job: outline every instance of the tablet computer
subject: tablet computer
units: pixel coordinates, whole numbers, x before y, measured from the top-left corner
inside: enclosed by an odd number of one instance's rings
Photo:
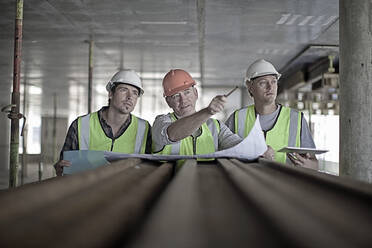
[[[317,149],[313,148],[309,148],[293,147],[285,147],[277,151],[279,152],[292,153],[304,154],[305,153],[316,154],[320,154],[328,152],[330,150]]]

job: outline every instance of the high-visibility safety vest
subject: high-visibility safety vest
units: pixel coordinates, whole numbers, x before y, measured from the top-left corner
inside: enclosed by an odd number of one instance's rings
[[[155,147],[153,141],[153,148],[154,154],[165,155],[186,155],[207,154],[212,153],[218,150],[218,135],[220,131],[220,127],[218,121],[214,119],[210,118],[207,122],[203,123],[201,127],[201,134],[197,137],[189,136],[183,139],[179,142],[173,144],[165,145],[161,151],[154,151]],[[172,122],[178,120],[174,113],[170,113],[168,116]],[[197,159],[200,160],[211,160],[209,159]]]
[[[265,134],[266,144],[272,147],[275,152],[275,161],[283,163],[286,163],[286,153],[276,152],[280,149],[287,146],[294,147],[300,147],[301,127],[301,123],[302,117],[301,112],[299,112],[290,108],[279,105],[279,113],[276,120],[274,125],[271,129],[264,132]],[[255,110],[254,105],[253,105],[235,111],[234,115],[235,119],[235,131],[240,137],[245,138],[249,133],[253,127],[256,120],[256,114]]]
[[[131,154],[133,153],[137,154],[141,153],[141,154],[145,153],[147,138],[149,127],[149,123],[146,121],[131,114],[131,122],[123,134],[115,139],[112,139],[106,136],[99,120],[98,112],[93,113],[89,114],[78,118],[78,126],[79,148],[81,150],[86,150],[109,151]]]

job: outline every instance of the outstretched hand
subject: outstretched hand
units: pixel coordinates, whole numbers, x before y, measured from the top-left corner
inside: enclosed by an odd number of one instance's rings
[[[225,105],[227,101],[226,102],[227,98],[226,97],[222,95],[217,95],[219,96],[214,97],[207,108],[209,114],[213,115],[217,113],[222,111],[224,109],[224,105]]]

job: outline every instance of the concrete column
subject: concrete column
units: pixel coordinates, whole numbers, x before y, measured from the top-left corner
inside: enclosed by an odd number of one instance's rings
[[[368,0],[360,0],[356,1],[344,0],[340,0],[339,3],[340,59],[340,175],[372,183],[372,2]]]

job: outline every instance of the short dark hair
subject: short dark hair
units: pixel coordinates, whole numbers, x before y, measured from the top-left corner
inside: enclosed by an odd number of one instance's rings
[[[141,92],[140,88],[137,87],[133,85],[120,82],[114,82],[112,87],[111,88],[110,92],[114,94],[118,85],[123,84],[129,85],[135,87],[138,91],[138,93],[139,97]],[[109,98],[108,100],[108,106],[110,106],[110,102],[111,102]]]
[[[121,84],[129,85],[135,87],[138,91],[138,95],[140,95],[141,91],[142,90],[138,87],[131,84],[124,83],[120,82],[114,82],[112,87],[111,90],[112,93],[115,93],[117,86]]]

